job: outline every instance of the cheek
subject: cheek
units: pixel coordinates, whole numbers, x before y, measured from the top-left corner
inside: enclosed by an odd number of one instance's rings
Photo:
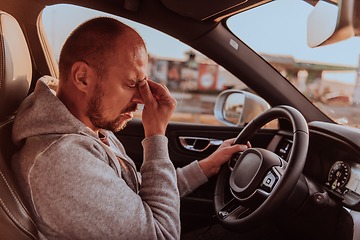
[[[124,110],[129,106],[133,104],[132,101],[135,91],[134,91],[131,89],[127,91],[123,91],[115,93],[114,93],[113,97],[109,98],[108,97],[107,103],[109,107],[110,110],[113,111],[113,114],[116,114],[123,111]]]
[[[118,111],[122,111],[131,104],[134,98],[135,97],[140,94],[139,93],[137,87],[133,88],[129,88],[126,84],[119,83],[115,84],[116,83],[110,85],[110,84],[105,87],[103,94],[103,107],[109,111],[109,112],[112,111],[114,115],[118,114],[120,112]]]

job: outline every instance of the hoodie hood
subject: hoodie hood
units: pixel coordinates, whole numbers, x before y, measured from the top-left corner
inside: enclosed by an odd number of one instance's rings
[[[97,138],[96,134],[89,128],[70,113],[64,104],[57,98],[46,84],[45,82],[49,82],[57,80],[49,76],[44,76],[38,80],[34,92],[25,99],[19,108],[14,121],[13,128],[13,140],[16,145],[20,147],[25,139],[32,136],[51,134],[55,134],[84,133],[93,136]]]

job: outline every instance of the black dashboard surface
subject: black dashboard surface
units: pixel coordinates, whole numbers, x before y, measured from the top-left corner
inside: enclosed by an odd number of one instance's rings
[[[320,122],[309,122],[310,141],[306,164],[303,173],[306,176],[311,178],[323,186],[333,197],[341,201],[345,207],[356,210],[360,210],[360,130],[355,128],[347,127],[335,124]]]

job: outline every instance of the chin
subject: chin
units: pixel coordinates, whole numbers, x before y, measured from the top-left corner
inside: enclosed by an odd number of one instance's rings
[[[126,119],[128,120],[124,120],[116,124],[116,127],[115,125],[110,129],[106,129],[114,132],[117,132],[125,128],[126,127],[128,122],[132,120],[133,119]]]
[[[91,119],[92,122],[94,126],[100,129],[103,129],[108,130],[113,132],[117,132],[125,128],[127,124],[131,119],[122,119],[121,117],[111,121],[107,121],[101,120],[103,121],[99,121],[99,119]]]

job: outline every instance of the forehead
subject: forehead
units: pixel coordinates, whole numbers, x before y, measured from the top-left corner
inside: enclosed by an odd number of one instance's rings
[[[126,80],[133,79],[143,79],[147,73],[147,69],[148,57],[146,49],[143,45],[131,46],[127,48],[123,45],[119,47],[114,51],[113,59],[109,61],[109,74],[118,74],[121,78]]]
[[[148,59],[147,52],[144,46],[129,46],[128,48],[124,48],[122,47],[117,49],[115,56],[114,63],[117,67],[119,67],[127,69],[135,66],[136,67],[142,66],[147,64]]]
[[[115,55],[118,59],[116,60],[120,61],[124,61],[127,60],[131,62],[137,60],[146,58],[147,61],[147,53],[144,41],[142,39],[134,30],[131,29],[129,30],[117,37],[116,41],[115,42],[115,47],[114,51]]]

